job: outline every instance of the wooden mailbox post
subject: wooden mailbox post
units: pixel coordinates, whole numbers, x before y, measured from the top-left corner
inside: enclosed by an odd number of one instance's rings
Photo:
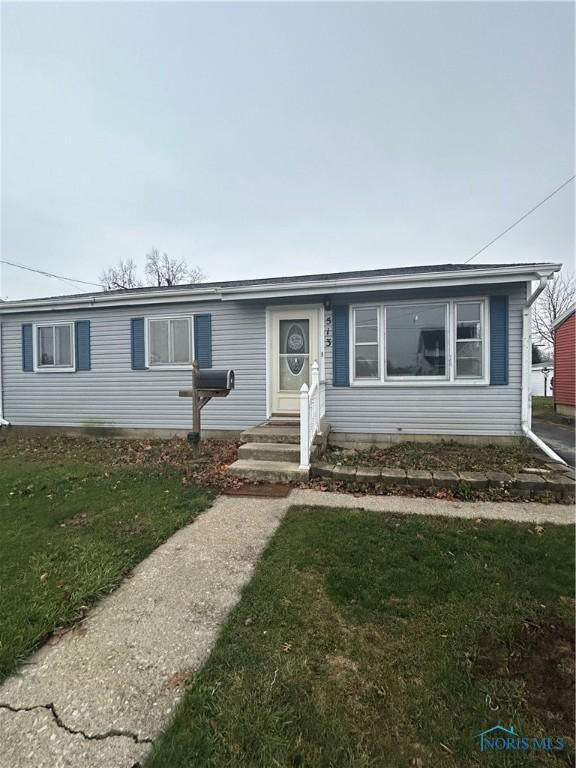
[[[200,370],[198,362],[194,360],[192,366],[192,390],[179,390],[179,397],[192,398],[192,432],[188,433],[188,440],[192,447],[195,458],[200,456],[201,428],[201,412],[204,406],[214,397],[227,397],[234,386],[234,372],[230,370],[214,370],[210,369],[205,371]]]

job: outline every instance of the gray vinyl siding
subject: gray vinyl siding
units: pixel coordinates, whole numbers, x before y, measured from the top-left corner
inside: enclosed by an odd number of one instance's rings
[[[374,303],[404,299],[442,299],[502,294],[509,295],[509,383],[504,386],[472,386],[460,385],[418,386],[332,387],[332,360],[329,348],[326,355],[326,416],[334,431],[349,433],[363,433],[514,436],[521,434],[521,360],[522,338],[522,305],[526,297],[526,283],[513,283],[472,288],[413,292],[408,296],[396,292],[378,295],[351,295],[334,297],[338,303]]]
[[[212,318],[213,368],[234,368],[236,375],[236,388],[227,399],[213,399],[202,412],[202,426],[206,429],[240,430],[264,420],[266,416],[266,380],[265,307],[232,303],[200,303],[196,304],[87,310],[79,312],[28,313],[24,315],[1,316],[5,418],[15,425],[165,429],[170,430],[191,429],[191,399],[178,398],[178,390],[191,387],[190,372],[185,370],[131,370],[130,317],[150,317],[211,312]],[[37,373],[23,372],[21,362],[21,323],[51,322],[89,318],[91,325],[91,370],[68,373],[45,372]]]
[[[202,427],[209,430],[240,430],[266,419],[266,303],[248,302],[206,302],[187,304],[0,315],[4,417],[14,425],[179,430],[191,430],[191,400],[178,398],[178,390],[190,386],[189,370],[131,370],[130,318],[211,312],[213,368],[234,368],[236,375],[236,388],[227,399],[213,399],[202,412]],[[334,431],[345,432],[468,435],[516,435],[521,433],[521,307],[527,291],[525,283],[468,289],[435,291],[425,290],[388,294],[385,298],[413,300],[503,293],[509,295],[509,385],[499,387],[458,386],[332,387],[331,347],[326,347],[326,416]],[[91,370],[68,373],[31,373],[22,371],[21,344],[21,323],[71,321],[89,318],[91,325]],[[333,302],[350,303],[384,301],[384,295],[335,294]],[[300,296],[292,302],[284,300],[283,305],[305,303]],[[321,297],[309,300],[318,303]]]

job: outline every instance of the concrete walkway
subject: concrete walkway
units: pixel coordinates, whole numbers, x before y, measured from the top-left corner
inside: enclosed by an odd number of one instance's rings
[[[360,496],[295,489],[286,499],[220,497],[210,509],[152,553],[112,595],[102,601],[79,628],[65,635],[57,645],[46,645],[23,666],[20,673],[6,681],[0,689],[0,768],[136,768],[154,740],[166,726],[183,690],[177,683],[200,667],[209,654],[227,614],[239,599],[241,587],[249,581],[256,561],[290,505],[297,504],[350,507],[409,514],[445,515],[467,518],[507,519],[536,523],[573,523],[573,507],[524,503],[453,502],[424,498]]]
[[[571,524],[575,522],[575,505],[547,504],[531,502],[475,502],[453,501],[425,497],[357,495],[301,489],[293,491],[289,497],[290,505],[300,504],[351,508],[393,513],[456,517],[471,519],[481,518],[486,519],[536,523]]]
[[[287,507],[287,499],[220,498],[192,524],[180,530],[142,562],[116,592],[102,601],[79,630],[66,634],[57,645],[46,645],[0,688],[0,767],[7,768],[133,768],[142,758],[151,743],[166,726],[183,689],[175,686],[178,678],[198,669],[212,648],[227,613],[238,600],[242,586],[249,581],[254,566]]]

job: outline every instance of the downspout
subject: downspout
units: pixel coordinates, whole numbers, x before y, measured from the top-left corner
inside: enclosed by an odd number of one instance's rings
[[[5,426],[9,426],[9,422],[3,418],[3,379],[2,370],[3,372],[2,363],[2,325],[0,322],[0,427]]]
[[[535,301],[546,287],[549,281],[549,276],[540,276],[539,284],[533,293],[527,298],[522,311],[522,338],[523,342],[522,355],[522,379],[521,402],[521,425],[524,435],[534,443],[548,456],[555,462],[566,464],[566,462],[535,434],[531,431],[531,388],[530,384],[532,352],[531,335],[531,308]]]

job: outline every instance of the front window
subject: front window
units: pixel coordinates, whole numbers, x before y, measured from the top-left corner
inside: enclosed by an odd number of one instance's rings
[[[446,357],[447,319],[447,306],[443,304],[423,304],[390,306],[386,308],[386,372],[388,377],[446,377],[447,373]]]
[[[183,318],[149,319],[148,338],[148,354],[150,366],[169,366],[190,365],[193,359],[192,340],[192,318],[187,317]]]
[[[377,307],[359,308],[354,310],[354,379],[378,379],[380,375],[379,368],[379,312]]]
[[[424,385],[444,382],[466,384],[487,384],[487,331],[488,305],[485,298],[464,300],[450,299],[429,302],[395,303],[376,305],[359,305],[352,308],[350,316],[350,376],[353,383],[372,385],[394,383],[399,386],[406,382],[420,382]]]
[[[456,378],[481,378],[483,374],[483,305],[479,302],[464,302],[455,304],[456,318]]]
[[[73,323],[42,325],[36,327],[36,366],[40,369],[71,369],[73,365]]]

